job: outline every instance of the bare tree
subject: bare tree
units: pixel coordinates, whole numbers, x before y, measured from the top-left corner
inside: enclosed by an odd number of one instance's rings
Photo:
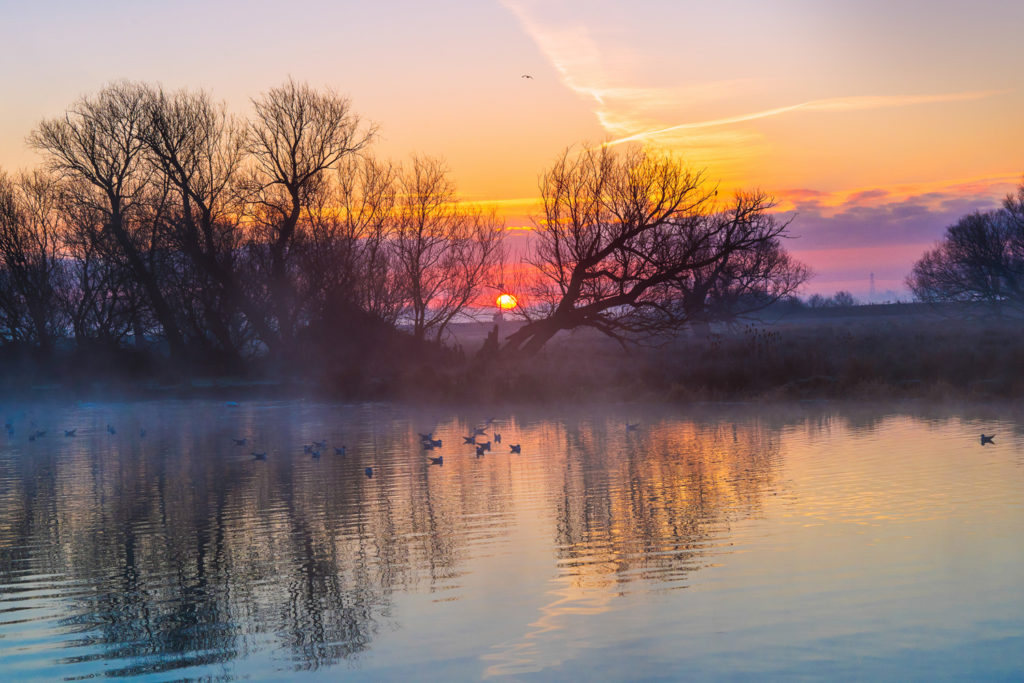
[[[153,225],[144,221],[144,214],[154,208],[163,208],[158,195],[163,188],[151,183],[152,175],[143,157],[144,145],[141,135],[149,122],[147,89],[141,85],[122,82],[105,87],[95,97],[84,97],[70,107],[64,117],[42,121],[29,138],[30,145],[47,153],[48,167],[61,176],[85,181],[85,185],[74,184],[82,190],[77,197],[103,216],[102,232],[116,242],[124,258],[147,298],[157,322],[163,330],[173,355],[183,356],[185,344],[173,311],[160,288],[159,277],[153,269],[153,259],[156,255]]]
[[[213,103],[207,93],[183,91],[170,94],[156,88],[150,92],[147,102],[148,124],[140,130],[150,162],[171,187],[177,205],[167,225],[170,245],[191,260],[192,268],[182,266],[175,270],[179,276],[195,269],[189,281],[196,291],[182,290],[182,304],[190,309],[195,302],[202,308],[188,314],[190,326],[202,340],[211,334],[222,352],[235,356],[246,339],[239,314],[241,310],[266,343],[273,343],[275,335],[262,308],[248,296],[239,282],[236,262],[243,239],[237,186],[245,156],[245,133],[243,125],[229,116],[223,106]]]
[[[255,117],[248,127],[248,150],[255,165],[251,200],[256,210],[256,231],[251,244],[262,265],[268,296],[276,319],[278,343],[292,339],[300,322],[298,294],[295,280],[298,274],[289,270],[293,249],[305,236],[300,228],[303,220],[308,220],[310,207],[318,202],[316,197],[327,190],[328,171],[345,158],[362,150],[375,135],[375,127],[363,127],[358,116],[352,112],[349,100],[332,92],[319,92],[306,85],[290,80],[282,86],[272,89],[254,101]]]
[[[21,174],[16,181],[0,171],[0,256],[3,268],[3,285],[0,289],[0,314],[6,335],[13,339],[33,342],[46,352],[52,351],[55,339],[64,333],[61,302],[65,283],[61,250],[61,224],[58,209],[58,192],[54,178],[40,171]]]
[[[542,277],[529,294],[533,305],[522,310],[529,321],[506,340],[505,352],[535,353],[558,331],[590,326],[620,341],[669,334],[691,321],[695,310],[704,320],[714,309],[708,306],[712,287],[736,286],[736,277],[755,283],[788,226],[766,214],[772,203],[761,195],[738,195],[732,210],[717,211],[713,200],[717,192],[706,187],[702,173],[692,173],[673,158],[633,149],[620,156],[607,147],[584,150],[574,157],[567,151],[541,180],[544,215],[537,221],[536,256],[531,262]],[[793,269],[793,261],[776,257],[767,272],[773,291],[790,291],[807,272]]]
[[[1024,208],[1024,185],[1017,195],[1007,197],[1002,208],[985,212],[975,212],[964,216],[947,229],[942,241],[923,255],[914,266],[906,283],[920,301],[932,303],[955,302],[981,304],[997,314],[1007,308],[1024,311]]]
[[[414,157],[410,165],[402,172],[393,238],[406,295],[408,315],[412,322],[414,336],[418,339],[430,337],[440,340],[451,322],[471,304],[495,278],[494,270],[502,258],[502,226],[495,217],[460,205],[443,163],[435,159]]]

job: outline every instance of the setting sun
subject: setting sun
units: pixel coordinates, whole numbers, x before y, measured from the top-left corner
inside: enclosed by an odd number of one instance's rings
[[[510,310],[516,307],[518,303],[516,297],[508,293],[501,293],[496,300],[496,305],[503,310]]]

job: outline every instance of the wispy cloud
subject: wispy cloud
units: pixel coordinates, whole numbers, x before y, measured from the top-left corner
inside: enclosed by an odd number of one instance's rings
[[[839,112],[888,108],[983,99],[1008,92],[1004,90],[988,90],[922,95],[888,95],[860,96],[820,99],[744,114],[696,122],[684,123],[640,132],[625,136],[606,142],[606,146],[616,145],[685,130],[696,130],[746,122],[773,117],[797,111]]]

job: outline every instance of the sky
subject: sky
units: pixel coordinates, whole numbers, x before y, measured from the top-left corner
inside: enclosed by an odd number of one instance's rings
[[[536,207],[538,176],[569,145],[634,142],[669,150],[720,183],[721,190],[760,188],[774,195],[792,222],[789,249],[816,271],[806,290],[828,294],[842,288],[866,297],[870,272],[875,274],[877,292],[905,292],[903,281],[914,262],[960,214],[996,206],[1024,177],[1024,41],[1024,3],[1014,0],[829,0],[722,0],[713,3],[684,0],[525,0],[356,1],[110,0],[100,3],[0,0],[0,168],[12,170],[38,163],[24,139],[41,119],[61,114],[72,101],[120,78],[209,90],[239,115],[250,112],[251,98],[291,77],[347,95],[360,116],[380,126],[376,154],[400,160],[413,153],[442,156],[465,199],[494,205],[512,227],[528,226]]]

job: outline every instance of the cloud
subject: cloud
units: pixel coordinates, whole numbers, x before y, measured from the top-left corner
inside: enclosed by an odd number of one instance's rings
[[[696,122],[683,123],[670,126],[642,131],[605,142],[607,146],[642,140],[678,131],[687,131],[735,124],[773,117],[797,111],[835,112],[865,110],[984,99],[1007,92],[1003,90],[987,90],[912,96],[901,95],[885,96],[860,96],[820,99],[749,113]]]

